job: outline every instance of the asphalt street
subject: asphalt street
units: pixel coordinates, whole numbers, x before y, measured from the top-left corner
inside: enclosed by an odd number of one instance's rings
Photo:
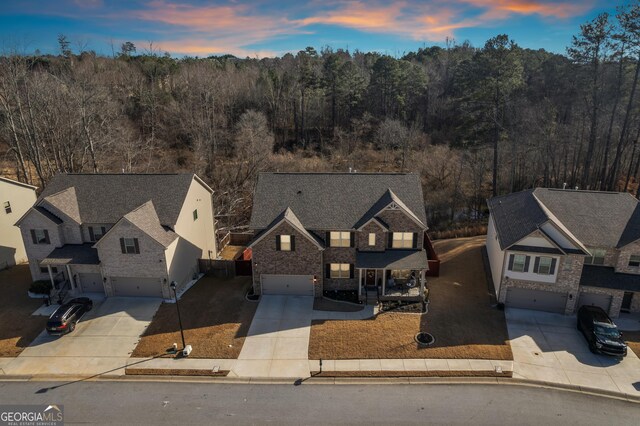
[[[25,404],[64,404],[65,424],[87,423],[128,425],[149,424],[205,424],[209,425],[228,424],[291,424],[314,425],[375,424],[395,425],[408,424],[527,424],[636,425],[640,414],[640,404],[577,393],[532,387],[500,385],[328,385],[321,384],[285,385],[251,385],[173,382],[56,382],[0,382],[0,403]]]

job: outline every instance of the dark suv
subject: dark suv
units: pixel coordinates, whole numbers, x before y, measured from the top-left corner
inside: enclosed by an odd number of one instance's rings
[[[621,335],[616,326],[608,316],[605,311],[598,307],[584,305],[579,309],[578,314],[577,327],[583,334],[588,342],[590,350],[594,353],[600,353],[619,357],[623,357],[627,355],[627,346],[623,340]]]
[[[45,328],[50,335],[60,335],[72,332],[75,328],[76,324],[84,314],[92,309],[92,303],[91,299],[84,297],[76,298],[60,306],[50,317]]]

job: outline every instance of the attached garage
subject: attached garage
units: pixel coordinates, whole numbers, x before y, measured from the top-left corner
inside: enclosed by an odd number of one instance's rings
[[[163,297],[161,284],[162,280],[159,278],[146,278],[124,277],[112,277],[111,282],[113,289],[113,295],[118,296],[154,297]]]
[[[102,277],[100,273],[79,273],[78,276],[79,285],[81,288],[83,293],[100,293],[104,294],[104,289]]]
[[[314,294],[313,281],[313,275],[279,275],[261,274],[262,293],[268,295],[296,295],[313,296]]]
[[[611,305],[612,297],[611,295],[585,292],[581,292],[578,301],[577,309],[584,305],[593,306],[597,306],[601,308],[608,313]]]
[[[507,291],[506,302],[506,306],[515,308],[530,309],[558,313],[564,313],[567,300],[567,293],[552,292],[548,291],[517,288],[509,288]]]

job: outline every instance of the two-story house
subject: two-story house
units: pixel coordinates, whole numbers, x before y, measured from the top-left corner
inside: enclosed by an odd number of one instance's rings
[[[36,187],[20,182],[1,177],[0,179],[0,269],[26,262],[27,258],[20,230],[15,225],[16,220],[22,216],[34,203],[36,199]]]
[[[107,296],[142,296],[171,298],[169,283],[176,281],[179,289],[188,283],[198,271],[198,258],[216,258],[212,201],[212,190],[195,174],[61,174],[54,177],[31,208],[18,221],[28,258],[33,280],[50,280],[57,289],[66,287],[72,294],[87,293],[101,293]]]
[[[508,306],[571,314],[584,304],[600,306],[614,318],[621,312],[640,312],[640,206],[637,199],[627,193],[550,189],[539,188],[488,199],[490,214],[486,246],[497,299]]]
[[[427,228],[423,194],[419,176],[408,173],[261,173],[257,181],[250,227],[256,234],[250,246],[252,253],[254,290],[256,294],[293,294],[322,296],[326,290],[344,290],[357,291],[361,299],[365,299],[367,290],[374,291],[380,300],[399,298],[422,301],[428,264],[424,243]]]

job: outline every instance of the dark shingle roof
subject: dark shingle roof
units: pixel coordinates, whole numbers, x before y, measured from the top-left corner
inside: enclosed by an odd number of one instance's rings
[[[425,250],[388,250],[384,252],[358,252],[356,255],[356,268],[387,269],[428,269],[428,260]]]
[[[640,275],[616,273],[614,268],[601,266],[584,265],[583,268],[580,282],[580,286],[587,286],[613,289],[636,292],[640,291]]]
[[[583,244],[592,247],[620,247],[640,238],[640,211],[637,200],[628,193],[621,193],[598,191],[584,191],[538,188],[489,199],[488,204],[496,225],[501,247],[505,249],[528,235],[544,223],[550,220],[568,231]]]
[[[250,225],[252,229],[264,229],[289,206],[294,211],[304,227],[311,230],[353,229],[363,217],[390,189],[426,227],[426,216],[421,184],[417,175],[409,173],[261,173],[257,181]]]
[[[43,265],[78,264],[87,264],[96,265],[100,263],[98,255],[97,249],[93,248],[91,243],[86,244],[68,244],[58,248],[55,248],[45,259],[40,262]]]
[[[59,174],[52,179],[39,197],[38,201],[71,187],[75,188],[80,216],[83,223],[115,223],[126,214],[149,200],[152,200],[161,223],[165,225],[173,226],[176,222],[191,183],[194,178],[194,174]]]

